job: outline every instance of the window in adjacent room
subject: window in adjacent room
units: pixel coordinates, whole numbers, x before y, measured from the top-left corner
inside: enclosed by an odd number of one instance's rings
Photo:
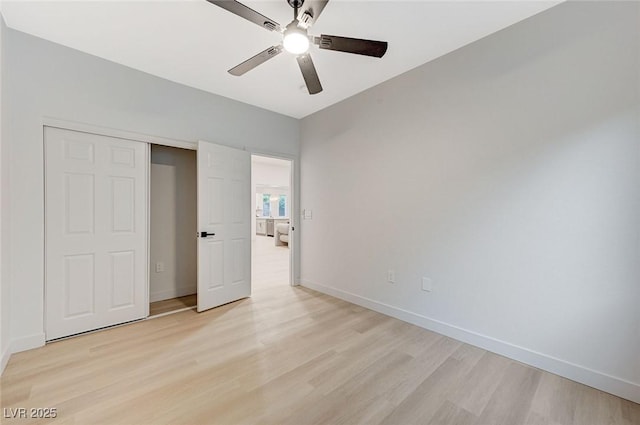
[[[270,201],[271,195],[269,194],[263,194],[262,201],[263,201],[262,216],[266,217],[270,217],[271,215]]]

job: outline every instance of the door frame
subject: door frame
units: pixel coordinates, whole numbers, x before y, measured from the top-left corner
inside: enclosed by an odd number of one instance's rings
[[[289,213],[290,226],[289,239],[289,286],[298,286],[300,283],[296,281],[296,261],[297,233],[300,230],[290,230],[299,228],[297,223],[298,215],[296,190],[298,186],[295,184],[298,173],[297,166],[298,162],[295,156],[291,155],[270,153],[270,152],[253,150],[248,153],[253,156],[260,156],[288,161],[290,164],[289,188],[290,186]]]
[[[44,150],[45,146],[44,127],[50,127],[99,135],[141,142],[150,145],[154,144],[197,151],[198,141],[189,141],[135,132],[97,125],[78,122],[46,116],[41,119],[41,144],[43,163],[43,169],[45,165]],[[297,203],[297,186],[296,182],[299,175],[299,162],[296,156],[259,149],[226,145],[233,148],[246,150],[251,155],[257,155],[286,160],[291,162],[290,179],[290,190],[291,194],[290,207],[290,223],[293,228],[297,227],[298,212]],[[300,284],[296,280],[296,256],[297,238],[296,231],[290,231],[290,256],[289,260],[290,268],[289,282],[292,287]],[[150,207],[150,191],[147,190],[147,266],[150,267]],[[46,337],[44,331],[46,327],[46,313],[45,315],[46,301],[44,297],[46,285],[46,275],[43,275],[42,286],[42,309],[43,313],[42,320],[43,339],[42,344],[46,343]],[[147,272],[146,299],[146,318],[149,318],[150,278]],[[42,250],[43,262],[46,262],[46,239],[43,238]],[[150,165],[147,169],[147,184],[149,189],[150,181]],[[45,208],[42,225],[45,230],[46,212]],[[44,185],[45,172],[43,173],[43,189]],[[150,150],[149,146],[149,164],[150,162]],[[216,143],[222,145],[226,144]]]

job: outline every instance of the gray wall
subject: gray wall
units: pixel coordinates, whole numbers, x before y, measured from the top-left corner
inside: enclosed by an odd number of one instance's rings
[[[640,402],[640,2],[567,2],[303,119],[301,133],[301,208],[312,209],[313,219],[302,221],[301,280],[306,285],[403,318],[607,390]],[[431,293],[420,289],[423,275],[434,281]],[[395,270],[396,284],[387,283],[387,270]]]
[[[4,69],[5,41],[7,29],[3,18],[0,14],[0,182],[1,186],[0,191],[0,373],[2,372],[9,358],[10,330],[10,291],[9,268],[10,264],[9,255],[9,238],[7,237],[9,228],[9,172],[9,153],[5,135],[6,128],[4,124],[5,120],[5,73]]]
[[[297,120],[171,82],[9,29],[5,34],[4,92],[6,109],[4,119],[6,142],[10,145],[11,214],[13,232],[10,239],[12,262],[11,302],[21,307],[12,311],[11,320],[12,348],[21,349],[37,346],[43,342],[43,251],[44,243],[43,220],[43,159],[42,134],[43,116],[140,133],[190,141],[204,140],[236,147],[246,147],[252,151],[276,153],[297,157],[299,146],[299,124]]]
[[[151,149],[150,192],[150,259],[149,288],[150,302],[158,301],[197,293],[197,170],[196,151],[153,145]],[[160,262],[165,266],[163,271],[156,271],[156,262]]]

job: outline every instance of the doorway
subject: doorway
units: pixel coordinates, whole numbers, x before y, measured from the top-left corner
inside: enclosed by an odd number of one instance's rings
[[[149,273],[149,315],[153,316],[177,310],[195,307],[197,290],[197,161],[196,151],[166,146],[151,144],[149,214],[150,218],[149,251],[150,268]]]
[[[273,286],[291,285],[291,256],[293,242],[291,213],[293,205],[292,200],[292,160],[256,155],[252,155],[251,159],[252,179],[252,209],[255,213],[252,222],[252,255],[253,287],[254,291],[267,290]]]

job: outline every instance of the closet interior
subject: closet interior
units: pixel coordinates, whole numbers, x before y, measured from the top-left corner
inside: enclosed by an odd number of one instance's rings
[[[150,186],[149,286],[150,316],[154,316],[183,309],[195,307],[197,299],[197,151],[159,145],[151,145]]]

